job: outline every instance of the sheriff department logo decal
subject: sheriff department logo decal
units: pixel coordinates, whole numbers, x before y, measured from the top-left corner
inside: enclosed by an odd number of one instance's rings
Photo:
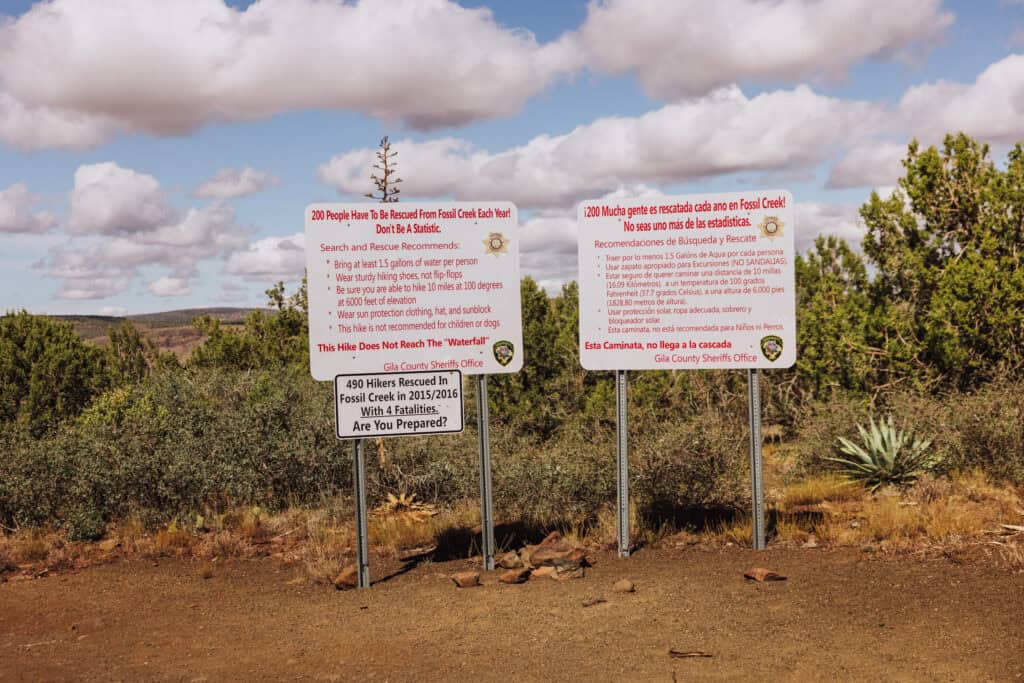
[[[501,232],[491,232],[483,242],[485,249],[485,253],[492,254],[496,256],[504,253],[508,253],[508,248],[509,240]]]
[[[762,236],[766,237],[773,240],[777,237],[782,237],[784,224],[777,216],[765,216],[758,226]]]
[[[764,356],[770,361],[774,362],[781,356],[783,349],[783,339],[772,334],[761,339],[760,343],[760,347]]]
[[[505,340],[494,342],[493,347],[493,352],[495,360],[502,366],[507,366],[512,360],[514,356],[514,346],[512,342]]]

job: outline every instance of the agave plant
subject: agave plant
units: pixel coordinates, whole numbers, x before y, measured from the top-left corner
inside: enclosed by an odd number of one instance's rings
[[[830,457],[824,459],[837,463],[841,471],[850,478],[860,481],[872,492],[887,484],[904,485],[914,482],[918,476],[935,465],[937,458],[930,452],[931,440],[917,437],[904,430],[895,429],[891,414],[887,420],[881,418],[877,424],[870,418],[870,429],[857,425],[861,440],[861,445],[843,437],[839,437],[839,449],[846,457]]]

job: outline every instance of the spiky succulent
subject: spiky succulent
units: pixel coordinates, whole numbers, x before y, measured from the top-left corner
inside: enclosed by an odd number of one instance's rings
[[[862,441],[858,444],[843,437],[839,438],[839,451],[847,457],[829,457],[824,459],[838,464],[840,471],[850,478],[860,481],[872,492],[887,484],[906,485],[914,482],[917,477],[934,466],[937,459],[930,449],[931,439],[922,439],[904,430],[896,429],[891,415],[886,419],[880,419],[877,425],[872,417],[869,429],[856,425]]]

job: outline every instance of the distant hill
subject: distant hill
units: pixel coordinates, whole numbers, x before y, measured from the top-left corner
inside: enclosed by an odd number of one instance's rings
[[[266,309],[220,307],[184,309],[162,312],[123,316],[81,315],[54,315],[49,317],[70,322],[85,341],[102,346],[109,344],[108,329],[125,321],[131,322],[160,349],[174,351],[181,359],[186,357],[202,342],[203,337],[191,324],[194,318],[204,315],[210,315],[226,326],[241,325],[251,312],[259,310],[269,313],[274,312]]]

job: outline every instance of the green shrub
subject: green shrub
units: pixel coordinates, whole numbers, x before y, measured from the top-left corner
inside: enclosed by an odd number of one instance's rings
[[[32,435],[38,436],[53,428],[60,422],[81,412],[93,397],[109,387],[112,380],[106,353],[101,349],[85,344],[69,323],[60,322],[46,317],[21,312],[0,316],[0,429],[6,423],[16,422],[28,429]]]
[[[658,429],[648,428],[638,439],[633,488],[637,505],[662,514],[696,508],[717,509],[739,508],[747,505],[750,495],[749,442],[747,420],[735,414],[707,411],[684,421],[662,424]]]
[[[956,397],[944,407],[951,417],[954,430],[959,436],[957,447],[951,457],[950,466],[963,470],[981,469],[997,480],[1008,481],[1018,485],[1024,484],[1024,409],[1021,402],[1024,382],[994,384],[970,395]]]
[[[256,373],[172,369],[155,373],[140,384],[116,389],[101,397],[81,418],[38,440],[19,430],[6,430],[0,443],[11,456],[0,460],[0,517],[7,525],[32,525],[51,522],[82,526],[76,520],[110,520],[135,511],[150,519],[168,519],[209,506],[250,503],[277,509],[291,503],[312,503],[350,488],[351,468],[347,450],[334,437],[330,390],[297,370],[279,370]]]
[[[797,466],[796,474],[805,476],[824,473],[832,468],[825,459],[834,453],[836,443],[839,437],[848,434],[851,425],[865,422],[872,413],[873,408],[867,399],[838,395],[829,401],[814,403],[800,415],[796,425],[796,436],[791,446]]]

